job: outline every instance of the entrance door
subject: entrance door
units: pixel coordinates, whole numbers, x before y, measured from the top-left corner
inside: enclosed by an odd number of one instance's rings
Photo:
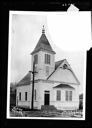
[[[50,97],[49,91],[45,91],[44,96],[44,105],[49,105],[49,101]]]

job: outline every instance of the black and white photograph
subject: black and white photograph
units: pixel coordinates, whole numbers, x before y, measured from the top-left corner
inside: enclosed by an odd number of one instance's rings
[[[86,96],[86,61],[87,57],[86,52],[90,47],[91,37],[90,35],[91,31],[91,12],[81,12],[77,11],[57,12],[53,12],[25,11],[27,12],[21,11],[9,11],[9,32],[8,67],[7,98],[7,119],[41,119],[64,120],[85,120]]]

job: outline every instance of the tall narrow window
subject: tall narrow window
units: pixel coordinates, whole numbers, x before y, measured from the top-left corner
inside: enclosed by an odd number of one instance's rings
[[[72,91],[66,91],[66,101],[72,101]]]
[[[57,101],[60,101],[61,99],[61,91],[59,90],[57,90]]]
[[[19,99],[21,102],[21,92],[19,92]]]
[[[68,91],[66,91],[66,101],[68,101]]]
[[[72,91],[70,91],[70,101],[72,101]]]
[[[45,55],[45,64],[50,64],[50,55],[46,54]]]
[[[27,92],[25,92],[25,101],[27,101]]]
[[[45,65],[47,62],[47,54],[45,54]]]
[[[38,55],[36,55],[38,54],[34,55],[34,61],[36,65],[38,62]]]
[[[34,100],[36,100],[36,88],[34,91]]]

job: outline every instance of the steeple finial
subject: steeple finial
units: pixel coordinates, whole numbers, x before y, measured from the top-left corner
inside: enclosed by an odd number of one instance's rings
[[[43,34],[45,34],[45,31],[44,26],[43,24],[42,33]]]

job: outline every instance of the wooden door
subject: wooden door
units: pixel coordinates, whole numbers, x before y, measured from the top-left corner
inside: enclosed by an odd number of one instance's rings
[[[44,105],[49,105],[50,100],[50,96],[49,91],[45,91],[44,98]]]

